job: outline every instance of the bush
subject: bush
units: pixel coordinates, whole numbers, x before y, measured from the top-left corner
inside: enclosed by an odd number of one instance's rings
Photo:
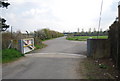
[[[41,29],[43,30],[39,30],[35,32],[35,36],[41,40],[45,40],[59,37],[64,36],[62,33],[48,29]]]
[[[18,51],[15,49],[3,49],[2,52],[2,62],[4,63],[16,60],[17,59],[20,57],[24,56],[24,54],[22,54]]]

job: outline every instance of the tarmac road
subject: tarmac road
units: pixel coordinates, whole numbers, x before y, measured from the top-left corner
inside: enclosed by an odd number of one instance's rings
[[[31,53],[65,53],[76,54],[80,54],[85,55],[86,53],[86,47],[87,49],[86,45],[86,41],[71,41],[64,39],[67,37],[60,37],[62,38],[58,38],[51,40],[45,41],[44,43],[48,45],[47,47],[41,50],[42,49],[38,50],[37,50]]]
[[[40,50],[36,50],[30,54],[26,54],[26,56],[22,58],[17,61],[13,62],[14,63],[3,64],[3,79],[85,79],[85,76],[84,76],[77,71],[80,67],[82,71],[82,66],[79,66],[79,63],[83,61],[84,58],[86,58],[85,51],[86,53],[86,42],[84,41],[70,41],[65,39],[65,37],[60,37],[62,38],[58,38],[51,40],[45,41],[44,43],[48,45],[47,47]]]

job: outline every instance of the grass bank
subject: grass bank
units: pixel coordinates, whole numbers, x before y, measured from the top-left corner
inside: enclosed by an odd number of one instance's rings
[[[15,49],[3,49],[2,52],[2,63],[5,63],[17,60],[19,58],[24,56],[25,55]]]
[[[97,36],[69,36],[65,39],[70,40],[81,41],[85,41],[90,38],[95,39],[97,39]],[[98,39],[108,39],[108,36],[99,36]]]

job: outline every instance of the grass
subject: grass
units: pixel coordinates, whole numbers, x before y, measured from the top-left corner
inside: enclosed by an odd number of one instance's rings
[[[46,47],[46,45],[42,43],[41,45],[35,45],[36,48],[34,49],[40,49]]]
[[[33,53],[35,53],[33,52],[39,49],[41,49],[47,46],[47,45],[43,43],[40,45],[34,45],[35,47],[36,48],[32,51],[26,53],[26,54]]]
[[[90,38],[95,39],[97,39],[97,36],[69,36],[65,39],[70,40],[83,41],[85,41]],[[98,39],[108,39],[108,36],[99,36]]]
[[[0,63],[2,63],[2,50],[0,50]]]
[[[3,49],[2,52],[2,63],[6,63],[17,60],[19,58],[25,55],[21,53],[15,49]]]
[[[18,59],[23,56],[25,55],[15,49],[2,49],[4,50],[0,50],[0,54],[1,52],[0,57],[0,63],[6,63],[14,61]],[[41,49],[47,46],[48,45],[46,45],[42,43],[41,45],[35,45],[36,49],[35,47],[35,51],[37,49]],[[30,52],[26,53],[27,54]]]
[[[45,39],[41,41],[45,41],[54,39],[56,38],[51,38],[49,39]]]

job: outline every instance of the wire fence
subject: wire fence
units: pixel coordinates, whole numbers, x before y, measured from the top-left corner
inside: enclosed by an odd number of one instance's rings
[[[13,33],[11,37],[11,33],[9,32],[5,32],[7,33],[2,33],[2,49],[10,48],[14,48],[18,49],[19,45],[18,47],[18,40],[28,38],[34,38],[34,36],[33,35],[29,35],[29,36],[26,34],[17,33]]]

